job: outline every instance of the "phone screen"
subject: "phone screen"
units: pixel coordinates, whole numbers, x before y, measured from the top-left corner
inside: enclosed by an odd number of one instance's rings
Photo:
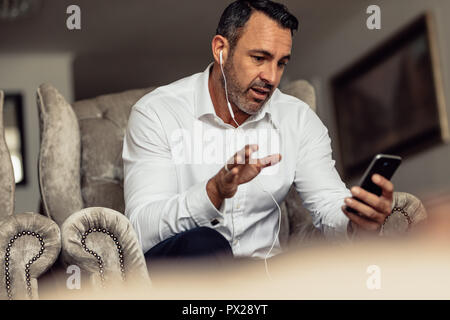
[[[381,188],[372,182],[372,177],[374,174],[378,174],[384,177],[389,180],[391,179],[394,173],[400,164],[401,162],[401,158],[392,156],[388,157],[385,155],[380,155],[375,158],[375,160],[369,170],[365,175],[363,181],[359,184],[362,188],[378,196],[380,196],[382,192]]]
[[[366,171],[360,183],[360,187],[364,189],[369,192],[379,196],[382,194],[382,189],[374,183],[372,181],[372,177],[374,174],[378,174],[390,180],[400,164],[402,159],[397,156],[380,154],[375,156],[373,160]],[[354,213],[358,213],[353,209],[347,206],[347,210]],[[357,198],[356,198],[359,201],[364,202]]]

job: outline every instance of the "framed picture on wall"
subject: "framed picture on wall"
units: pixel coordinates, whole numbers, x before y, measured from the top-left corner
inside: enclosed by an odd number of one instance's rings
[[[10,153],[13,166],[16,185],[25,185],[27,182],[27,176],[25,152],[25,142],[24,137],[25,137],[23,121],[23,96],[19,93],[10,93],[6,92],[4,99],[4,121],[5,139]]]
[[[352,178],[362,173],[376,153],[389,153],[405,157],[422,151],[434,145],[449,141],[449,133],[436,38],[431,13],[425,13],[364,57],[334,77],[331,82],[343,171],[345,178]]]

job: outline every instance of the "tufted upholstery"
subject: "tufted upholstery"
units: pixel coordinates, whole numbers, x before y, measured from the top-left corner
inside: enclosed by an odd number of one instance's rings
[[[61,248],[60,233],[58,226],[51,220],[41,215],[34,213],[24,213],[14,214],[13,209],[15,185],[13,169],[8,148],[5,141],[3,123],[3,92],[0,90],[0,255],[1,259],[0,276],[0,299],[38,299],[38,277],[51,267],[57,258]]]
[[[82,147],[81,154],[81,190],[85,208],[94,206],[111,208],[120,212],[124,212],[122,147],[128,119],[132,107],[139,98],[151,91],[151,88],[138,90],[132,90],[121,93],[101,96],[93,99],[80,101],[73,104],[73,109],[79,122],[81,143]]]

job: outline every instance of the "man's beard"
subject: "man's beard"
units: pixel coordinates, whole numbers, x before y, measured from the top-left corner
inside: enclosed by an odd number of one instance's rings
[[[248,88],[243,88],[238,82],[237,77],[234,66],[232,62],[232,55],[225,64],[224,67],[224,71],[226,78],[227,89],[228,95],[229,100],[237,106],[241,111],[251,115],[258,113],[258,112],[271,97],[272,91],[273,86],[265,83],[260,80],[256,80],[252,82]],[[267,88],[271,90],[267,96],[264,100],[258,100],[246,97],[251,87]],[[259,105],[255,106],[258,101]],[[223,80],[222,82],[223,86],[224,84]]]

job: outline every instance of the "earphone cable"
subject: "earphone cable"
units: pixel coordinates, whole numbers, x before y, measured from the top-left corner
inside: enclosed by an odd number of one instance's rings
[[[260,182],[258,176],[254,178],[256,182],[264,192],[268,193],[272,199],[275,203],[279,211],[278,228],[273,242],[271,246],[264,259],[266,273],[269,279],[272,280],[268,268],[267,260],[274,247],[279,235],[281,227],[281,220],[282,216],[281,209],[279,205],[271,193],[264,188]],[[230,114],[233,120],[237,125],[236,129],[241,131],[242,135],[244,133],[235,119],[234,114],[232,111],[230,101],[229,103],[226,77],[224,72],[222,58],[222,50],[220,56],[220,66],[224,80],[225,92],[227,103],[228,109],[229,107]],[[235,230],[233,212],[234,208],[232,207],[231,217],[233,230],[232,233],[232,242],[234,242]]]

